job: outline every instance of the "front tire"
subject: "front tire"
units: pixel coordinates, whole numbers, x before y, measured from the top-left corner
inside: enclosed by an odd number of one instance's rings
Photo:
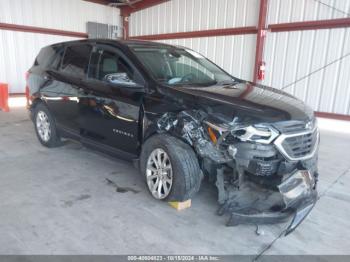
[[[59,146],[61,145],[61,141],[59,135],[58,136],[56,125],[53,117],[46,106],[42,103],[40,103],[35,107],[34,114],[34,123],[36,134],[41,144],[45,146],[50,148]]]
[[[202,172],[199,166],[197,157],[192,148],[187,144],[180,140],[165,134],[160,135],[156,135],[148,139],[143,146],[140,159],[141,172],[145,175],[148,188],[153,197],[158,200],[175,201],[184,201],[190,199],[199,190],[202,178]]]

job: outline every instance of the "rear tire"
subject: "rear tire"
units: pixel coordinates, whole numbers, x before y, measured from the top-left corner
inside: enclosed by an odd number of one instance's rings
[[[43,103],[40,103],[35,107],[34,112],[34,118],[33,120],[36,133],[37,136],[41,144],[45,146],[50,148],[55,147],[57,147],[61,145],[61,140],[58,134],[56,126],[54,119],[49,110]]]
[[[189,199],[195,195],[199,189],[203,175],[198,163],[197,157],[192,148],[187,144],[180,140],[166,134],[152,136],[146,141],[143,146],[140,159],[140,165],[142,174],[145,175],[148,187],[153,197],[159,200],[174,201],[184,201]]]

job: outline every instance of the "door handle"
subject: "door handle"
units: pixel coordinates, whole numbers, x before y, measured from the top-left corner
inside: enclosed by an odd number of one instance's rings
[[[78,91],[79,94],[86,94],[87,93],[86,90],[82,89],[84,88],[79,88]]]
[[[91,90],[87,90],[83,88],[79,88],[78,91],[80,94],[88,95],[92,95],[93,92]]]

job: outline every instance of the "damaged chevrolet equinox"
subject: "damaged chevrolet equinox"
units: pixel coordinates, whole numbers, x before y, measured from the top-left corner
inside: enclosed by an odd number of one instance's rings
[[[27,84],[29,95],[28,106],[38,139],[45,147],[55,147],[61,145],[61,138],[77,139],[84,145],[134,162],[140,170],[154,199],[170,201],[183,201],[191,198],[199,189],[204,177],[218,188],[218,215],[228,214],[228,225],[290,222],[285,234],[294,230],[310,212],[317,199],[317,155],[319,140],[319,133],[313,111],[301,101],[285,92],[236,78],[231,75],[197,52],[184,47],[141,41],[95,40],[91,39],[57,44],[42,48],[27,76]]]

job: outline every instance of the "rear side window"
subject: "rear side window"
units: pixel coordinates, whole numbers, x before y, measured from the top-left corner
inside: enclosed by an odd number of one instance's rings
[[[61,46],[55,45],[57,46],[50,46],[42,48],[35,60],[34,65],[35,66],[39,66],[43,68],[53,68],[57,69],[59,64],[60,63],[63,52],[63,50],[62,46]]]
[[[61,71],[65,72],[66,73],[71,74],[77,77],[85,77],[87,73],[90,56],[91,51],[92,47],[89,45],[73,45],[75,46],[70,46],[66,48],[65,54],[62,63],[61,67]]]

